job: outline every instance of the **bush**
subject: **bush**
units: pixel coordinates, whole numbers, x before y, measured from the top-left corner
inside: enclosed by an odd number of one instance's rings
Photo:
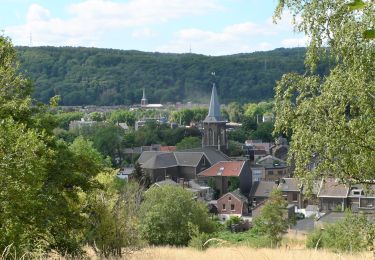
[[[169,185],[160,187],[153,187],[146,191],[144,200],[142,203],[140,213],[140,226],[143,237],[152,245],[170,245],[183,246],[187,245],[192,236],[191,229],[192,225],[197,228],[199,233],[211,233],[215,231],[215,223],[210,219],[206,205],[202,202],[193,200],[192,193],[178,186],[173,186]]]
[[[311,248],[325,248],[337,251],[350,252],[356,252],[365,250],[372,247],[372,245],[375,235],[374,224],[370,224],[365,216],[348,212],[344,220],[331,224],[325,226],[323,230],[316,230],[308,236],[306,247]]]

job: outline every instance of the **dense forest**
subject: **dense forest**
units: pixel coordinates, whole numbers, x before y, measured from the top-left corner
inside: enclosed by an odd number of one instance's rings
[[[211,72],[216,72],[216,81],[221,102],[226,103],[233,101],[242,103],[259,101],[273,97],[275,83],[284,73],[291,72],[304,73],[305,48],[277,49],[272,51],[224,56],[208,56],[193,54],[175,54],[153,53],[109,49],[61,47],[17,47],[22,72],[32,79],[34,87],[33,96],[36,100],[46,103],[55,95],[61,95],[61,105],[128,105],[139,103],[142,93],[141,89],[145,88],[149,102],[160,103],[181,101],[208,102],[210,94],[212,78]],[[321,66],[320,73],[324,73],[328,66]]]

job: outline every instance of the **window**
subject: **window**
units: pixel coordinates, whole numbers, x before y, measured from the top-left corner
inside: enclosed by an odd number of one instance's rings
[[[278,175],[282,175],[283,173],[283,171],[279,170],[278,173]]]
[[[231,210],[234,211],[235,209],[235,205],[233,204],[231,204]]]
[[[229,197],[228,200],[231,201],[231,197]]]
[[[222,204],[222,210],[226,210],[225,204]]]
[[[273,171],[268,171],[268,173],[267,171],[268,175],[273,175]]]

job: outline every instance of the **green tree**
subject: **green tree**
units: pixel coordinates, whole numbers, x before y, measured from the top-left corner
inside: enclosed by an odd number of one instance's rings
[[[94,121],[101,122],[101,121],[105,121],[106,118],[104,114],[100,112],[93,112],[89,114],[90,119]]]
[[[117,111],[113,111],[110,116],[109,121],[113,123],[122,123],[126,122],[128,126],[134,126],[135,124],[136,119],[135,114],[127,110],[115,110]]]
[[[348,2],[343,0],[314,0],[308,2],[297,0],[280,1],[276,13],[277,18],[286,6],[294,17],[301,15],[302,20],[295,20],[295,26],[298,31],[303,31],[310,39],[305,61],[309,69],[308,73],[304,75],[294,73],[284,75],[277,85],[276,90],[276,115],[275,132],[287,134],[292,131],[291,144],[289,154],[295,161],[295,174],[305,180],[309,180],[325,176],[339,178],[346,182],[374,183],[375,155],[375,80],[374,41],[363,37],[363,32],[373,28],[375,17],[374,6],[371,1],[354,1],[354,3],[363,3],[361,10],[353,10]],[[334,59],[328,75],[324,77],[317,75],[318,62],[323,59]],[[313,171],[307,171],[309,165],[313,160],[319,163]]]
[[[133,248],[141,245],[141,240],[138,228],[138,215],[142,194],[142,190],[136,182],[132,182],[120,183],[114,171],[108,171],[99,174],[96,178],[103,188],[95,189],[82,199],[87,200],[88,206],[86,210],[89,215],[88,221],[89,225],[86,234],[86,241],[95,248],[99,249],[98,253],[107,257],[110,255],[117,255],[121,256],[123,248]]]
[[[350,212],[346,212],[346,218],[335,223],[325,225],[324,229],[317,229],[308,235],[306,246],[309,248],[323,248],[348,252],[357,252],[372,249],[373,251],[373,243],[375,236],[375,226],[367,220],[366,215],[360,214],[360,215]]]
[[[192,148],[196,148],[201,147],[201,139],[198,137],[194,137],[190,136],[192,137],[186,137],[180,141],[180,142],[176,144],[176,149],[179,150],[183,150]]]
[[[133,173],[132,171],[132,176],[137,183],[141,186],[147,188],[149,187],[151,183],[151,179],[149,175],[144,172],[141,166],[138,162],[136,162],[134,168]]]
[[[270,197],[261,210],[261,214],[253,220],[253,232],[258,235],[263,236],[269,241],[271,246],[277,246],[281,240],[283,233],[285,233],[288,227],[288,220],[286,214],[286,209],[287,203],[283,197],[280,190],[276,189],[271,192]]]
[[[229,116],[229,121],[232,122],[240,122],[242,119],[243,114],[243,110],[241,106],[238,102],[233,102],[229,103],[226,109]]]
[[[208,214],[207,208],[202,202],[193,200],[192,193],[178,186],[167,185],[160,187],[153,187],[145,193],[144,200],[141,205],[140,216],[140,228],[143,236],[151,245],[174,245],[178,246],[187,245],[191,238],[189,230],[192,226],[197,227],[200,233],[212,233],[215,228],[214,224]]]
[[[11,245],[11,252],[16,252],[14,258],[27,252],[55,250],[62,254],[77,255],[81,253],[82,236],[86,223],[79,197],[79,192],[88,192],[98,185],[94,178],[106,165],[99,154],[93,149],[91,144],[79,139],[70,145],[52,135],[52,129],[57,126],[56,122],[46,106],[31,106],[30,89],[30,83],[19,74],[14,50],[9,39],[0,36],[0,181],[2,188],[0,194],[0,251],[4,252],[5,248]],[[55,103],[56,99],[52,99],[50,104]]]

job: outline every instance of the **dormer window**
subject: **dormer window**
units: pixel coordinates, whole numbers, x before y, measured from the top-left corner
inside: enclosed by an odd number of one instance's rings
[[[358,196],[363,195],[363,193],[362,189],[353,189],[352,191],[352,195],[354,195]]]

